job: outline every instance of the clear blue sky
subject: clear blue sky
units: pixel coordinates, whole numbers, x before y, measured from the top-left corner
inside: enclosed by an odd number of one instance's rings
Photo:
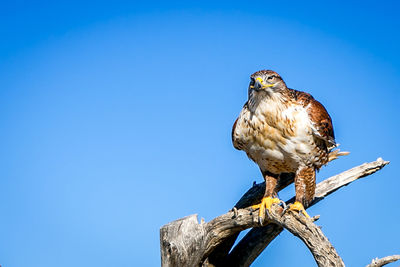
[[[310,92],[326,106],[333,119],[337,140],[351,155],[331,163],[318,174],[318,181],[359,164],[381,157],[392,162],[380,172],[344,188],[309,210],[309,214],[322,216],[318,222],[348,266],[364,266],[373,258],[400,253],[399,207],[400,165],[399,159],[400,43],[400,8],[396,1],[324,2],[275,1],[271,2],[222,2],[204,1],[200,4],[185,2],[105,2],[57,1],[41,2],[3,1],[0,11],[0,162],[0,264],[5,267],[123,266],[156,266],[160,265],[159,228],[170,221],[195,213],[209,220],[229,210],[254,181],[263,180],[255,164],[248,160],[244,153],[233,149],[230,138],[231,127],[246,99],[249,74],[261,69],[272,69],[281,74],[290,87]],[[284,231],[255,262],[254,266],[314,266],[314,259],[299,239]],[[280,196],[285,200],[295,192],[290,186]]]

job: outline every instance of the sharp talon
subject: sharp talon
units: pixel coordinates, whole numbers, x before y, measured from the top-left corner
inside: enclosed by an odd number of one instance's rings
[[[304,206],[299,202],[298,201],[294,201],[296,202],[294,203],[289,206],[289,210],[294,211],[296,211],[303,214],[306,218],[310,218],[310,217],[305,210]]]
[[[283,210],[282,215],[284,215],[289,209],[290,205],[286,205],[285,203],[285,206]]]
[[[238,215],[238,212],[236,207],[233,207],[232,211],[234,212],[234,217],[235,219]]]
[[[263,225],[263,218],[262,217],[258,217],[258,221],[261,226]]]
[[[286,203],[282,200],[280,200],[280,205],[281,203],[284,210],[284,212],[287,207]]]

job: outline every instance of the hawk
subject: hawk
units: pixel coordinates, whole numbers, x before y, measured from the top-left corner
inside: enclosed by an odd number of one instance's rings
[[[307,93],[288,88],[279,74],[271,70],[261,70],[251,75],[248,90],[248,99],[235,122],[232,131],[232,142],[236,149],[245,151],[248,157],[258,165],[265,180],[266,184],[265,194],[260,204],[251,206],[255,209],[259,209],[259,219],[264,219],[265,209],[269,210],[274,203],[279,203],[276,190],[280,175],[290,173],[295,176],[294,180],[296,195],[295,203],[289,206],[289,210],[298,211],[309,217],[305,209],[314,198],[315,188],[315,174],[321,167],[330,161],[348,153],[333,149],[337,147],[335,140],[331,117],[322,104]]]

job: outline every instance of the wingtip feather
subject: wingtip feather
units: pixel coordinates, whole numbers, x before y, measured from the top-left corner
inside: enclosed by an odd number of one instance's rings
[[[329,154],[329,160],[327,161],[331,161],[336,159],[341,156],[345,156],[350,154],[351,153],[347,151],[343,151],[341,152],[338,148],[337,150],[331,151]]]

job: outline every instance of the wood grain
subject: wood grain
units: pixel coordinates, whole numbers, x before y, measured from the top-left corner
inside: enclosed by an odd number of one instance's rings
[[[215,218],[209,222],[198,222],[197,215],[192,215],[172,222],[160,228],[161,266],[209,266],[233,264],[229,266],[249,266],[264,248],[285,228],[303,241],[310,250],[319,266],[344,266],[343,262],[321,230],[313,221],[293,212],[282,213],[282,207],[274,205],[271,212],[266,215],[266,226],[260,227],[258,219],[258,212],[254,212],[247,208],[261,198],[264,192],[262,185],[255,185],[245,194],[237,204],[236,209]],[[313,205],[338,189],[360,178],[371,174],[379,170],[390,162],[379,160],[363,164],[325,180],[316,186],[316,200],[310,204]],[[216,264],[208,258],[224,241],[231,239],[241,231],[252,227],[256,227],[228,254],[219,256],[225,260]],[[263,239],[257,239],[261,231],[265,235]],[[260,232],[250,234],[254,230],[260,230]]]

